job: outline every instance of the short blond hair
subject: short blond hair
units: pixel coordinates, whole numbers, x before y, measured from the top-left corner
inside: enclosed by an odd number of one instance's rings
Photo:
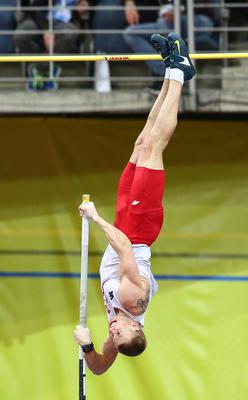
[[[132,338],[129,342],[119,345],[118,350],[121,353],[128,356],[137,356],[141,354],[145,349],[147,345],[146,337],[145,337],[144,333],[141,329],[140,331],[134,333]]]

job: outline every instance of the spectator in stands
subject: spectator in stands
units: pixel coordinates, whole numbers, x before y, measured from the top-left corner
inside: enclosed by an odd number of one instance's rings
[[[14,31],[16,26],[15,17],[15,12],[11,10],[9,11],[5,11],[1,10],[1,7],[15,7],[16,5],[16,0],[1,0],[0,3],[0,30],[12,30]],[[12,35],[0,35],[0,54],[6,54],[15,53],[15,47],[12,39]]]
[[[228,3],[234,3],[234,0],[225,0],[225,6],[226,6],[225,10],[227,11],[224,15],[225,21],[224,19],[224,24],[231,27],[247,27],[248,24],[248,0],[243,0],[237,2],[242,6],[246,4],[247,7],[228,7]],[[228,32],[228,36],[226,41],[227,47],[223,50],[227,51],[229,50],[228,45],[229,45],[235,42],[237,43],[241,43],[241,47],[246,46],[248,37],[247,31],[241,31],[239,32]]]
[[[124,10],[113,9],[113,8],[104,10],[100,9],[94,12],[92,22],[92,28],[98,30],[123,30],[129,25],[134,25],[139,23],[152,22],[156,17],[156,11],[137,10],[136,6],[153,6],[151,5],[160,6],[159,0],[126,0],[123,4],[123,0],[96,0],[94,5],[101,7],[116,7],[125,6]],[[94,36],[94,42],[95,52],[110,53],[120,53],[122,54],[130,52],[130,47],[126,43],[121,34],[105,34],[99,33]]]
[[[123,30],[130,25],[135,25],[139,23],[145,23],[154,21],[157,15],[157,11],[138,10],[136,6],[160,6],[160,0],[124,0],[124,2],[121,0],[95,0],[95,2],[89,4],[101,7],[112,7],[109,9],[104,10],[100,9],[95,11],[92,18],[92,28],[96,30]],[[113,33],[111,34],[98,33],[94,35],[94,51],[97,53],[113,53],[126,54],[130,53],[131,49],[124,39],[122,34]],[[95,70],[96,80],[99,73],[102,82],[102,78],[104,75],[104,69],[108,75],[107,62],[95,62]],[[113,7],[119,7],[124,5],[124,10],[113,9]]]
[[[160,10],[159,15],[156,21],[151,23],[138,24],[129,26],[124,33],[124,38],[126,42],[130,47],[134,53],[154,53],[154,49],[150,42],[150,33],[145,34],[145,31],[156,31],[165,34],[174,29],[174,11],[173,0],[167,2]],[[195,44],[197,50],[217,50],[218,46],[218,42],[211,31],[211,29],[217,22],[219,18],[219,10],[216,8],[203,8],[195,9],[194,23],[196,27],[210,28],[208,31],[200,32],[195,33]],[[164,62],[148,60],[146,62],[154,77],[164,77]],[[187,16],[184,12],[185,8],[181,1],[182,7],[183,7],[181,17],[181,33],[183,37],[187,37]],[[162,81],[158,80],[154,82],[153,89],[156,91],[160,90]],[[209,0],[208,3],[219,3],[219,0]],[[140,30],[144,30],[144,33],[135,33]],[[197,0],[194,1],[197,5]]]
[[[79,50],[79,34],[77,33],[78,25],[78,17],[82,10],[77,12],[71,11],[69,7],[78,5],[80,6],[85,4],[85,0],[53,0],[54,9],[50,11],[39,10],[25,12],[21,21],[18,25],[17,29],[14,35],[14,42],[20,53],[77,53]],[[47,80],[43,82],[43,78],[48,75],[48,64],[30,65],[28,69],[30,75],[33,79],[29,89],[55,89],[58,85],[52,80]],[[47,0],[21,0],[23,6],[49,7],[49,1]],[[58,76],[61,69],[57,66],[54,67],[54,76]],[[28,32],[38,30],[44,31],[40,34],[28,33]],[[52,30],[50,29],[49,20],[52,22]],[[63,33],[56,33],[57,30],[64,31]]]

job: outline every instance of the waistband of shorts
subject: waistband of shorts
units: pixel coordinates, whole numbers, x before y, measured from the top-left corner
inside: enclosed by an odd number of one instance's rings
[[[142,170],[149,171],[149,172],[161,174],[161,173],[164,174],[165,174],[165,170],[163,169],[156,169],[150,168],[143,166],[136,166],[136,170],[137,169],[141,171]]]

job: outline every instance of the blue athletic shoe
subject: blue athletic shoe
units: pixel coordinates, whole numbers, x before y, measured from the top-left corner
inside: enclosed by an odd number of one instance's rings
[[[170,32],[167,37],[167,40],[169,44],[170,52],[170,67],[173,68],[177,68],[183,71],[184,75],[184,80],[190,80],[195,74],[195,69],[191,61],[189,56],[188,51],[186,44],[182,38],[181,37],[181,36],[174,32]]]
[[[153,34],[151,37],[151,42],[158,53],[161,55],[166,67],[170,67],[170,52],[169,45],[167,39],[162,36],[159,34]]]

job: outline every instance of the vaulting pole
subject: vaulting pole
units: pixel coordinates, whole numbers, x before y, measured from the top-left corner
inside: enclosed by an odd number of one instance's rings
[[[80,287],[80,318],[79,322],[82,327],[86,327],[87,323],[87,286],[88,264],[88,256],[89,234],[89,222],[86,217],[82,217],[82,223],[81,246],[81,264]],[[79,345],[79,400],[86,400],[86,364],[83,355],[83,351]],[[83,203],[88,203],[90,200],[90,196],[87,194],[83,194]]]

